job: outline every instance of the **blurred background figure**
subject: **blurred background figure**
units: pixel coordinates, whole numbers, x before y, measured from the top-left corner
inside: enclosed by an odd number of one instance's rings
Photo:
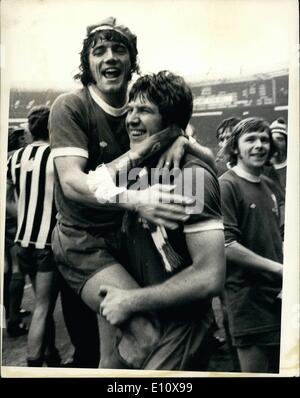
[[[284,118],[278,118],[272,122],[270,126],[274,147],[274,154],[272,158],[269,166],[265,167],[264,172],[265,175],[272,179],[276,186],[280,200],[279,207],[280,205],[280,226],[282,238],[284,241],[285,207],[286,181],[287,159],[287,126]]]
[[[4,305],[6,313],[6,317],[8,321],[7,326],[7,332],[10,337],[17,337],[29,333],[26,325],[22,322],[22,318],[30,314],[30,311],[21,308],[21,305],[24,291],[25,279],[24,275],[20,271],[14,241],[17,228],[17,210],[15,197],[10,188],[7,192],[6,209],[5,240],[5,255],[4,278]],[[31,135],[23,128],[13,127],[9,129],[8,138],[8,159],[17,150],[23,147],[31,140]]]
[[[224,148],[225,150],[225,145],[230,137],[233,129],[236,124],[242,120],[237,117],[231,117],[223,120],[218,126],[216,132],[216,138],[217,136],[219,150],[216,157],[216,168],[217,166],[218,177],[228,170],[228,163],[227,165],[228,160],[225,153]]]
[[[15,127],[9,128],[8,137],[8,157],[16,150],[23,147],[28,143],[32,141],[31,135],[26,131],[25,126],[23,127]]]
[[[275,150],[274,155],[271,160],[271,162],[274,167],[270,169],[269,175],[279,187],[284,194],[286,190],[286,180],[287,158],[287,126],[285,120],[282,118],[278,118],[277,120],[273,121],[270,127]]]
[[[223,291],[219,296],[213,299],[213,307],[218,329],[214,336],[220,345],[224,344],[227,341],[233,367],[233,371],[239,371],[239,364],[236,351],[232,344],[228,321],[228,317],[225,300],[224,293]],[[216,135],[219,150],[216,156],[216,165],[218,178],[230,168],[228,155],[226,152],[226,145],[232,134],[234,126],[242,120],[235,116],[225,119],[219,124],[216,130]]]

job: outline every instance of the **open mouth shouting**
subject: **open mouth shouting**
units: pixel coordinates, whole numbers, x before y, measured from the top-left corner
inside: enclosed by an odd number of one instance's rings
[[[122,72],[121,72],[120,68],[116,67],[109,67],[107,68],[106,68],[101,72],[104,77],[109,80],[115,80],[119,78]]]

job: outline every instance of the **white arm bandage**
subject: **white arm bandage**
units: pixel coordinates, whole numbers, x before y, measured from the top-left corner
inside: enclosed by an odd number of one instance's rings
[[[105,165],[103,165],[99,167],[94,171],[90,171],[87,176],[87,184],[89,189],[92,193],[99,203],[117,203],[117,196],[127,190],[126,187],[117,187],[109,171]]]

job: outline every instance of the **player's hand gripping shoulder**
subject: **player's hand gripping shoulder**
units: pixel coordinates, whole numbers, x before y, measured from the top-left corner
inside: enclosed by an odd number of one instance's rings
[[[161,156],[157,165],[157,168],[160,169],[165,167],[170,169],[174,168],[178,168],[180,167],[180,163],[184,155],[187,150],[189,143],[188,139],[184,136],[179,136],[174,142]]]
[[[188,153],[198,158],[209,165],[216,172],[216,167],[214,157],[212,151],[208,148],[200,144],[193,138],[188,138],[184,135],[180,135],[174,142],[161,156],[157,165],[157,168],[168,168],[170,169],[175,168],[179,168],[182,159],[185,154]]]

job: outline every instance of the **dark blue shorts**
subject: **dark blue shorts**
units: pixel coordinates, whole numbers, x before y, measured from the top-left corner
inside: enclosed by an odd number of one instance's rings
[[[239,336],[233,336],[233,345],[237,347],[238,348],[247,347],[255,345],[258,346],[275,346],[280,345],[280,329],[277,329],[279,330],[251,334],[247,335]]]
[[[19,263],[20,271],[25,274],[33,276],[38,272],[53,272],[55,269],[55,264],[52,249],[49,247],[42,249],[37,249],[32,245],[28,247],[23,247],[18,244],[17,247],[17,255]]]
[[[54,229],[52,236],[52,247],[56,263],[61,274],[72,289],[79,295],[83,287],[87,280],[92,277],[96,273],[113,264],[120,263],[123,256],[121,252],[120,239],[120,235],[118,232],[88,231],[84,229],[77,229],[73,227],[58,223]]]

